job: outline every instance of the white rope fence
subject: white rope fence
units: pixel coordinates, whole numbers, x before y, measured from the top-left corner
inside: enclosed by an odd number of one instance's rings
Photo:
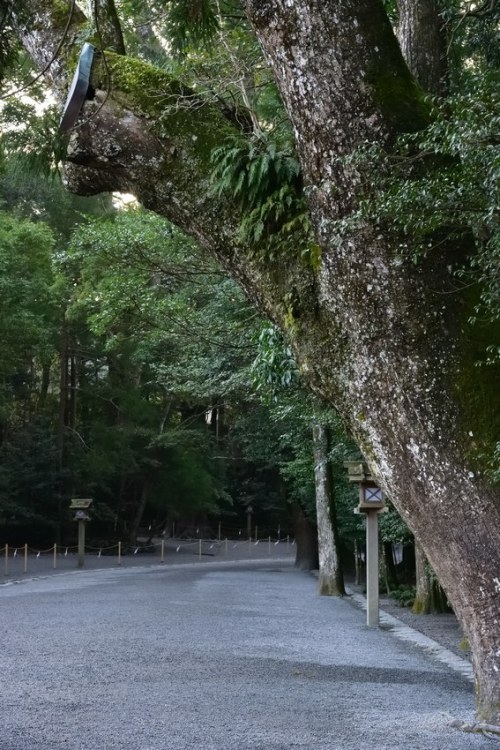
[[[184,539],[169,538],[134,546],[126,545],[120,541],[112,545],[99,547],[85,546],[85,551],[94,559],[104,558],[113,564],[122,565],[124,556],[128,559],[139,554],[147,554],[150,560],[159,557],[159,562],[164,564],[167,553],[170,560],[175,559],[176,553],[186,553],[194,555],[199,560],[207,556],[219,556],[228,557],[241,552],[246,558],[271,556],[277,546],[288,555],[293,552],[296,541],[288,536],[284,538],[258,538],[256,529],[255,536],[245,539]],[[45,549],[35,549],[26,544],[20,547],[5,545],[0,550],[0,558],[4,560],[4,576],[20,572],[26,575],[29,571],[38,571],[42,566],[53,570],[70,567],[67,563],[72,562],[78,551],[78,546],[64,546],[55,544]]]

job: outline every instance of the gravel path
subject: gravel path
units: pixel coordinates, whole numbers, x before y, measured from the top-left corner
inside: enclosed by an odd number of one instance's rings
[[[463,659],[470,661],[470,652],[464,648],[464,639],[463,632],[454,614],[450,613],[422,615],[414,615],[409,608],[398,606],[390,597],[381,597],[380,606],[382,610],[397,618],[410,627],[422,633]]]
[[[0,588],[2,647],[2,689],[0,750],[292,750],[393,750],[410,747],[420,750],[480,750],[493,747],[490,739],[463,733],[449,726],[452,719],[473,720],[473,690],[470,682],[418,649],[395,638],[391,631],[366,628],[364,613],[349,600],[318,597],[315,579],[288,564],[266,561],[200,565],[193,564],[93,571],[56,575]]]

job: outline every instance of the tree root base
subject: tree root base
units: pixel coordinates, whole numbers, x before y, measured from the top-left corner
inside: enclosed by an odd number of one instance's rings
[[[451,722],[449,725],[462,731],[469,733],[480,733],[486,736],[489,736],[493,739],[500,741],[500,726],[477,722],[471,723],[464,722],[458,719]]]

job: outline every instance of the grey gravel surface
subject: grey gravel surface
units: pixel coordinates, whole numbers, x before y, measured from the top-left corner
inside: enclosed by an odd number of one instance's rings
[[[380,600],[380,608],[397,618],[409,626],[429,637],[462,658],[470,661],[470,652],[464,646],[464,639],[463,632],[454,614],[449,613],[422,615],[416,615],[412,613],[410,608],[397,606],[392,598],[383,596]]]
[[[319,597],[315,579],[279,562],[162,566],[69,573],[0,587],[2,687],[0,750],[289,750],[392,750],[409,747],[424,750],[474,750],[496,744],[483,736],[464,734],[449,726],[452,719],[473,720],[473,688],[467,680],[411,645],[399,641],[387,630],[367,629],[364,612],[349,601]]]

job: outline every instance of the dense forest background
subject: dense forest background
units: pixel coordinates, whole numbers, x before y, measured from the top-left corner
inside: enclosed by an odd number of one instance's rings
[[[252,526],[265,535],[294,535],[297,516],[314,528],[315,491],[311,424],[321,418],[336,435],[330,454],[336,468],[336,494],[346,540],[362,534],[362,524],[351,516],[356,500],[343,478],[342,460],[358,453],[347,441],[333,414],[322,409],[300,385],[298,371],[290,351],[277,329],[258,315],[232,280],[197,251],[195,244],[166,221],[141,209],[128,195],[81,200],[66,193],[57,174],[38,173],[31,162],[9,155],[7,146],[0,181],[1,338],[3,343],[0,374],[0,537],[5,544],[70,542],[77,532],[68,508],[71,497],[93,497],[94,509],[88,537],[103,542],[120,538],[135,543],[138,532],[166,533],[214,535],[220,523],[225,536],[247,535],[249,508]],[[4,143],[13,142],[7,126],[15,121],[11,112],[4,110],[7,132]]]

